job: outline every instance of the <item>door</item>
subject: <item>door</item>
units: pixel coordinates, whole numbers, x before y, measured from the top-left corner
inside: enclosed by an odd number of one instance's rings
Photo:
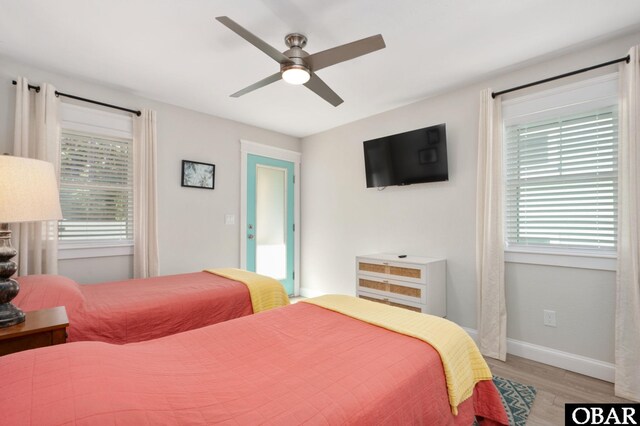
[[[292,295],[294,291],[294,233],[295,229],[294,220],[294,163],[262,156],[248,154],[247,159],[247,227],[246,231],[247,245],[246,262],[248,270],[277,279],[282,283],[288,294]]]

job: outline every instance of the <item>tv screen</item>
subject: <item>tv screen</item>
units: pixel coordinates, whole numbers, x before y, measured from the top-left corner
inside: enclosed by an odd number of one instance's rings
[[[363,142],[364,148],[365,166],[367,187],[382,187],[448,180],[448,171],[446,141],[446,128],[445,123],[433,126],[367,141]]]

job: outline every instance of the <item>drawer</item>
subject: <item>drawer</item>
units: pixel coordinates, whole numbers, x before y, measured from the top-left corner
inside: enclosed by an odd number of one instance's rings
[[[413,264],[406,263],[386,262],[363,258],[359,258],[357,261],[357,268],[359,273],[361,273],[376,277],[385,278],[394,278],[399,280],[420,283],[426,283],[426,269],[425,265]]]
[[[358,274],[358,290],[370,293],[378,294],[385,297],[391,297],[422,304],[426,304],[426,288],[425,284],[418,284],[404,281],[383,279],[362,274]]]
[[[367,292],[359,291],[358,293],[358,297],[367,300],[385,304],[391,306],[407,309],[416,312],[424,312],[425,306],[418,303],[402,300],[391,297],[385,297],[378,294],[371,293]]]

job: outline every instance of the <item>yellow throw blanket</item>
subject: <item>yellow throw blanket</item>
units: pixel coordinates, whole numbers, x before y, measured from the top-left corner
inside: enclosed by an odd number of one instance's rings
[[[450,321],[442,318],[424,314],[344,295],[327,295],[300,301],[313,304],[389,330],[422,340],[432,346],[439,353],[444,369],[450,404],[454,415],[458,414],[457,406],[472,395],[475,386],[479,381],[492,379],[492,374],[474,342],[471,338],[461,327]]]
[[[216,269],[208,269],[204,271],[211,273],[227,278],[244,283],[248,288],[254,313],[260,312],[279,307],[289,305],[289,299],[281,283],[275,279],[244,270],[232,268],[220,268]]]

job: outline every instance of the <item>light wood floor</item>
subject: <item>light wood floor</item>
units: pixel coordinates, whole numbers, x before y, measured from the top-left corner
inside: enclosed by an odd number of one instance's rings
[[[564,404],[574,402],[627,402],[627,400],[614,396],[614,385],[610,383],[519,357],[508,355],[506,363],[488,358],[486,359],[494,375],[514,380],[527,385],[533,385],[537,391],[537,395],[526,425],[564,425]]]

